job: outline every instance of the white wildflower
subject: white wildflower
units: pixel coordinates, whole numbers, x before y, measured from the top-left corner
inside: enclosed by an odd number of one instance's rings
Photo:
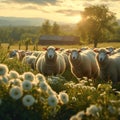
[[[61,92],[59,94],[59,98],[62,103],[64,104],[68,103],[69,99],[69,97],[67,93]]]
[[[75,115],[74,115],[69,119],[72,120],[79,120],[79,118]]]
[[[86,113],[87,115],[98,116],[99,114],[99,109],[96,105],[92,105],[86,109]]]
[[[7,75],[9,70],[8,71],[8,67],[4,64],[0,64],[0,76],[2,76]]]
[[[81,111],[77,113],[77,118],[78,116],[79,120],[82,120],[85,114],[85,112],[83,111]]]
[[[0,76],[0,84],[8,84],[9,82],[8,81],[8,77],[6,76]]]
[[[9,83],[14,85],[17,86],[21,87],[21,83],[23,82],[19,79],[11,79],[9,82]]]
[[[42,82],[41,81],[39,85],[41,89],[41,90],[46,91],[47,91],[48,87],[48,86],[47,82],[43,81]]]
[[[9,73],[9,78],[11,79],[15,78],[13,79],[19,78],[19,73],[17,71],[11,70]]]
[[[31,72],[26,72],[23,74],[23,78],[24,80],[33,81],[35,77],[33,73]]]
[[[11,88],[9,92],[10,96],[14,99],[17,100],[22,97],[23,93],[22,89],[20,87],[16,86],[15,86]]]
[[[57,94],[49,85],[48,87],[47,92],[49,95],[53,95]]]
[[[25,79],[22,83],[22,86],[23,90],[31,90],[32,88],[32,83],[30,81],[26,80]]]
[[[46,81],[45,77],[43,75],[39,73],[36,75],[36,79],[40,82]]]
[[[30,107],[31,106],[35,103],[35,98],[31,95],[25,95],[22,100],[24,106]]]
[[[53,107],[54,107],[58,104],[58,100],[56,96],[57,95],[52,95],[48,97],[48,104]]]

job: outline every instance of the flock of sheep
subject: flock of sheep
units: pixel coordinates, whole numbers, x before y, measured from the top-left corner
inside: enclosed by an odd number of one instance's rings
[[[92,78],[96,79],[99,78],[106,81],[110,80],[114,83],[120,82],[120,49],[116,49],[112,47],[104,48],[96,48],[92,49],[87,47],[78,49],[76,48],[68,49],[64,49],[56,48],[53,46],[49,46],[48,48],[44,48],[44,50],[42,51],[27,51],[27,52],[23,50],[13,50],[9,53],[9,57],[17,57],[23,64],[27,64],[31,66],[31,68],[36,70],[40,73],[46,76],[61,74],[62,74],[66,71],[64,70],[70,69],[72,74],[76,77],[79,78],[85,77]]]

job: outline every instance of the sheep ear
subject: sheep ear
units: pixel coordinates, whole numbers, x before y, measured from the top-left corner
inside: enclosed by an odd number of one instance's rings
[[[71,54],[71,50],[70,50],[65,51],[69,54],[70,52]]]
[[[95,48],[92,50],[97,53],[99,52],[99,49]]]
[[[105,53],[109,54],[112,52],[108,51]]]
[[[43,48],[43,50],[47,50],[47,48]]]
[[[81,49],[79,49],[78,52],[81,52]]]
[[[55,50],[59,50],[61,48],[55,48]]]

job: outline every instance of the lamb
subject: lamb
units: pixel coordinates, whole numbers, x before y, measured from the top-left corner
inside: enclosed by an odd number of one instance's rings
[[[86,50],[81,52],[81,51],[82,50],[74,49],[69,53],[71,53],[69,57],[70,62],[71,66],[71,71],[75,77],[80,78],[85,77],[83,76],[90,78],[94,78],[95,80],[98,76],[99,78],[99,71],[100,71],[98,63],[96,57],[96,55],[93,50]]]
[[[42,74],[46,76],[61,74],[63,74],[65,70],[66,66],[64,58],[61,54],[56,51],[57,50],[59,49],[52,46],[47,47],[49,48],[43,48],[48,51],[46,51],[42,54],[41,54],[36,63],[36,67],[37,71],[38,71]]]
[[[100,75],[101,79],[105,80],[106,81],[110,80],[114,83],[112,84],[115,84],[120,81],[120,53],[117,53],[113,55],[109,55],[110,53],[107,49],[103,48],[102,48],[97,51],[95,52],[98,52],[97,57],[98,62],[100,67]]]

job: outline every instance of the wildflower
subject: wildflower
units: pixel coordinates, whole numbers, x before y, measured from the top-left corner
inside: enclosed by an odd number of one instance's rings
[[[59,97],[60,101],[64,104],[65,104],[69,101],[69,97],[67,93],[61,92],[60,91]]]
[[[53,107],[54,107],[58,104],[58,100],[56,96],[57,95],[52,95],[48,97],[48,104]]]
[[[44,81],[39,84],[40,88],[44,91],[47,91],[48,87],[48,86],[47,82]]]
[[[9,81],[11,85],[12,83],[13,85],[21,87],[21,85],[22,81],[19,79],[12,79]]]
[[[23,90],[31,90],[32,88],[32,83],[30,81],[26,80],[25,79],[22,83]]]
[[[92,105],[86,109],[86,113],[87,115],[98,116],[99,114],[99,109],[96,105]]]
[[[0,76],[0,84],[8,84],[8,77],[6,76]]]
[[[25,95],[22,100],[24,106],[30,107],[31,106],[35,103],[35,98],[31,95]]]
[[[7,75],[9,70],[8,71],[8,67],[4,64],[0,64],[0,75],[2,76]]]
[[[8,83],[8,79],[9,80],[7,76],[2,76],[2,80],[6,83]]]
[[[57,94],[49,85],[47,91],[49,95],[53,95]]]
[[[19,78],[19,73],[15,71],[11,70],[9,73],[9,78],[11,79],[12,78],[16,78],[14,79]]]
[[[83,111],[81,111],[77,113],[77,118],[78,116],[79,120],[82,120],[84,118],[85,114],[85,112]]]
[[[34,79],[35,78],[33,73],[31,72],[26,72],[23,74],[23,78],[24,80],[33,81]]]
[[[36,78],[39,82],[46,81],[45,77],[41,74],[39,72],[36,76]]]
[[[15,86],[11,88],[9,92],[10,96],[14,99],[17,100],[22,97],[23,93],[21,88],[17,86]]]
[[[75,115],[74,115],[69,119],[72,120],[79,120],[79,118]]]

